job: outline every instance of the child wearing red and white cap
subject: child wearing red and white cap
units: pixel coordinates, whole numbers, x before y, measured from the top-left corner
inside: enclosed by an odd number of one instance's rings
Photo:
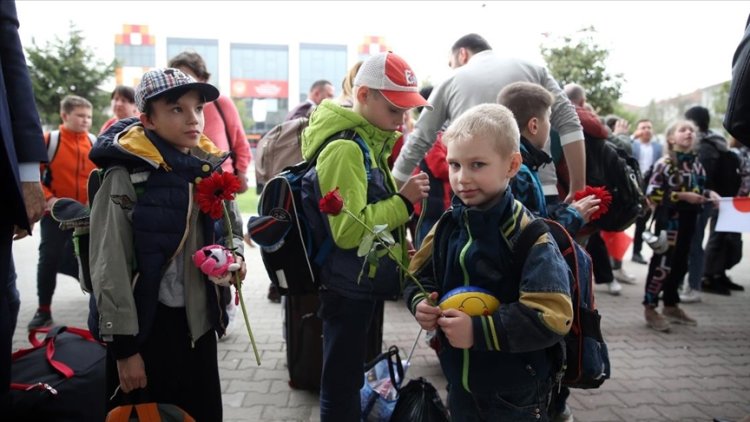
[[[329,100],[323,101],[311,116],[309,125],[303,133],[302,144],[303,157],[308,161],[319,153],[315,166],[305,177],[302,188],[313,200],[304,203],[306,217],[316,219],[310,226],[318,228],[314,236],[318,243],[329,237],[335,243],[320,268],[320,316],[323,321],[323,369],[321,383],[321,421],[355,422],[361,419],[359,391],[363,382],[362,370],[365,358],[367,331],[376,308],[383,299],[397,297],[401,289],[399,265],[386,255],[374,267],[356,253],[361,240],[370,233],[355,218],[369,226],[386,225],[396,240],[392,253],[406,263],[407,253],[404,227],[413,211],[413,204],[427,196],[429,188],[427,174],[414,175],[398,190],[387,163],[394,143],[401,134],[396,130],[402,122],[404,112],[416,106],[431,107],[420,94],[416,76],[408,64],[396,54],[389,52],[370,57],[363,63],[354,80],[352,109],[344,108]],[[317,209],[317,200],[338,187],[347,208],[354,214],[324,215]]]

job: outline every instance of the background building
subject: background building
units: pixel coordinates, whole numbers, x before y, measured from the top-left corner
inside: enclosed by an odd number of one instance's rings
[[[322,79],[329,80],[336,89],[336,95],[340,94],[342,81],[351,65],[371,55],[388,50],[384,37],[367,36],[357,45],[318,42],[290,43],[255,43],[221,39],[174,37],[167,34],[152,34],[147,25],[125,24],[121,33],[115,35],[115,57],[118,62],[115,83],[136,86],[144,72],[154,67],[165,66],[169,59],[183,51],[194,51],[202,56],[211,75],[209,82],[219,87],[220,91],[234,99],[242,118],[250,142],[257,141],[262,135],[284,119],[289,110],[306,99],[310,86],[316,81]]]

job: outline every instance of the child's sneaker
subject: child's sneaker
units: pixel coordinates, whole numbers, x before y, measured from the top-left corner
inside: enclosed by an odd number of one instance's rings
[[[551,422],[574,422],[574,419],[572,411],[568,404],[566,403],[565,407],[562,412],[556,415],[555,415],[551,418]]]
[[[644,315],[648,326],[653,329],[660,332],[665,332],[670,330],[670,322],[654,308],[647,306],[644,311]]]
[[[51,326],[53,325],[53,320],[51,316],[51,312],[44,311],[40,310],[37,310],[32,319],[28,325],[28,330],[31,330]]]
[[[689,317],[685,312],[685,311],[677,306],[664,306],[662,313],[668,320],[674,323],[692,326],[697,326],[697,321]]]
[[[615,296],[619,295],[622,289],[622,288],[621,284],[616,280],[618,279],[614,279],[609,283],[608,284],[608,291],[611,295]]]
[[[636,278],[633,274],[627,273],[623,268],[613,269],[613,275],[615,279],[622,283],[629,284],[636,284]]]
[[[688,286],[687,286],[679,293],[680,302],[685,303],[695,303],[703,301],[700,295],[700,292],[695,290]]]

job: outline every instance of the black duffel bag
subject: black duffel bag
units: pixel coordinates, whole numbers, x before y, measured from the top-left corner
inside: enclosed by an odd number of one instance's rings
[[[70,422],[77,421],[103,421],[106,415],[105,404],[105,370],[106,351],[104,345],[95,340],[88,330],[72,327],[58,326],[36,329],[29,332],[29,340],[33,347],[15,352],[12,357],[11,378],[11,417],[7,420],[20,421]],[[43,340],[39,341],[38,334],[47,334]]]

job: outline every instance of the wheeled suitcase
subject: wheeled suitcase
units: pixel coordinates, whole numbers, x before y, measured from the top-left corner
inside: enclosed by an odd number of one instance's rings
[[[319,391],[323,357],[322,332],[322,321],[317,314],[320,304],[318,294],[288,295],[284,297],[284,327],[287,346],[287,363],[290,380],[289,384],[291,388],[313,391]],[[376,307],[368,335],[367,355],[363,365],[381,353],[384,315],[384,306],[381,300]]]

